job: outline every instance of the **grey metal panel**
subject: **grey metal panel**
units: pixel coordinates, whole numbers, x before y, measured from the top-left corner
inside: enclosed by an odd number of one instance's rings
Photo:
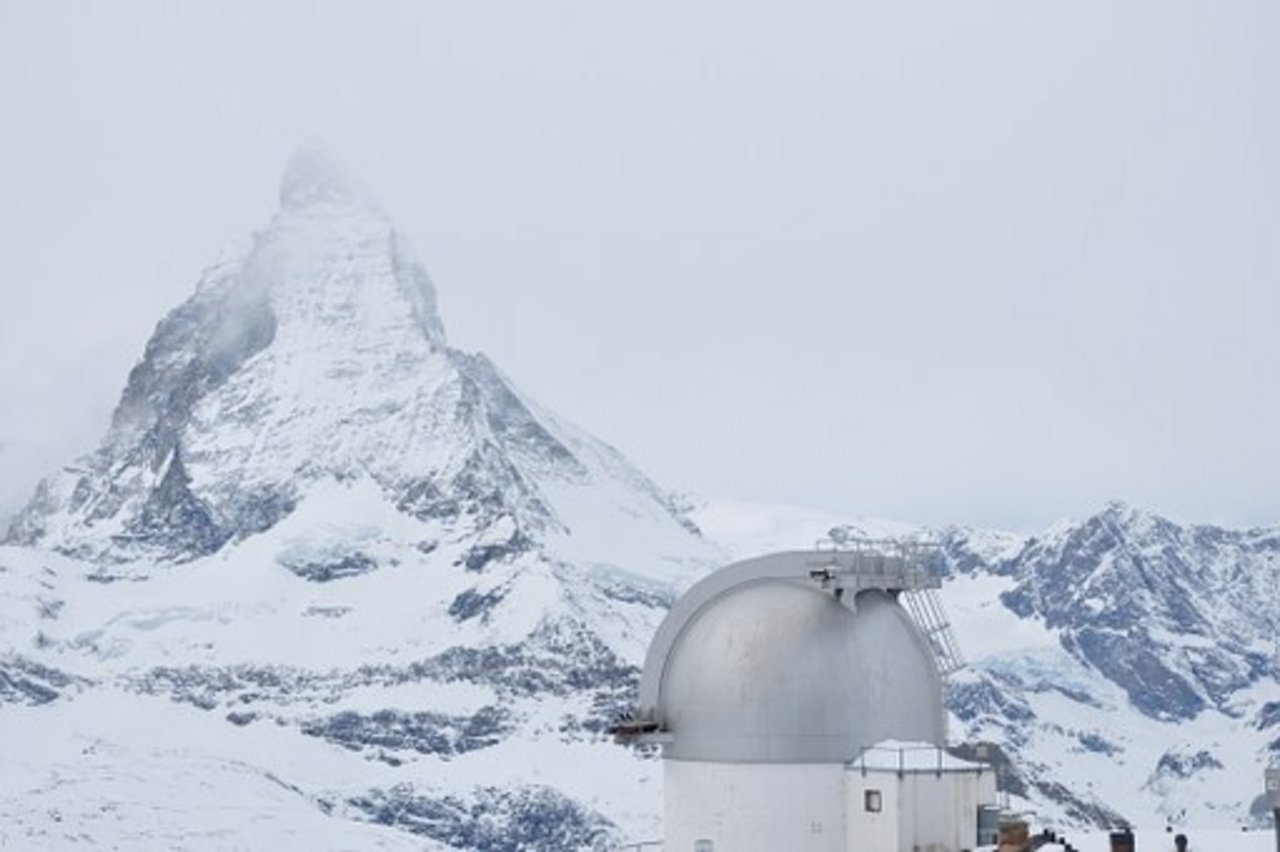
[[[639,718],[655,719],[663,675],[673,647],[685,629],[701,610],[732,590],[765,580],[796,580],[811,586],[823,582],[822,588],[838,588],[854,593],[863,588],[899,590],[937,587],[938,583],[902,558],[862,552],[816,551],[785,551],[734,563],[717,570],[692,586],[673,606],[661,624],[648,650],[639,691]],[[814,581],[811,572],[829,570],[833,577],[824,581]]]
[[[930,583],[902,560],[880,557],[868,564],[865,554],[794,552],[752,560],[722,569],[695,586],[673,607],[650,648],[641,685],[642,715],[665,732],[665,756],[676,759],[739,762],[846,762],[863,748],[889,738],[939,743],[946,736],[940,677],[928,642],[895,598],[893,590]],[[811,570],[833,567],[841,576],[811,577]]]

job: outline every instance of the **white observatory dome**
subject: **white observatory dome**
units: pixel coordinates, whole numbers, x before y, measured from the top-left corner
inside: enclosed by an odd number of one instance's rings
[[[928,641],[897,601],[893,582],[857,583],[837,591],[810,574],[811,555],[800,571],[778,562],[796,555],[781,554],[724,568],[690,590],[664,622],[646,663],[641,699],[650,703],[643,711],[658,724],[665,735],[665,757],[676,760],[773,763],[845,763],[866,748],[887,739],[940,743],[946,738],[940,674]]]
[[[979,836],[979,812],[996,798],[994,774],[980,765],[944,766],[945,724],[942,676],[963,664],[936,594],[941,582],[926,570],[921,548],[866,540],[849,549],[782,552],[732,564],[709,574],[676,601],[651,642],[640,683],[639,706],[612,729],[619,743],[663,745],[663,848],[685,852],[772,852],[795,849],[817,852],[972,848]],[[887,749],[894,751],[886,770],[866,756]],[[927,759],[904,762],[922,743]]]

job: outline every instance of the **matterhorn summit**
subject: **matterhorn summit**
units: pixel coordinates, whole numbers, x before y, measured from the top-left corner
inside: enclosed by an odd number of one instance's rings
[[[362,199],[361,203],[368,205],[373,203],[318,141],[309,141],[296,148],[287,163],[280,182],[279,197],[281,207],[288,209],[300,208],[318,202],[336,202]]]
[[[451,535],[505,534],[491,544],[511,552],[552,536],[566,540],[579,557],[598,537],[600,504],[616,509],[617,521],[646,524],[645,538],[683,551],[692,531],[665,496],[612,449],[531,405],[486,358],[447,347],[433,283],[390,220],[359,192],[321,150],[309,145],[294,153],[281,180],[279,211],[246,254],[208,269],[191,297],[161,321],[128,381],[107,435],[97,451],[46,482],[11,527],[9,541],[99,561],[188,560],[211,554],[281,523],[323,485],[368,486],[400,515],[441,525]]]
[[[0,706],[26,707],[10,729],[32,749],[14,758],[5,787],[37,792],[0,802],[0,824],[14,825],[39,848],[68,823],[83,825],[97,846],[227,848],[285,848],[390,848],[601,848],[654,828],[657,789],[635,796],[634,780],[656,774],[655,762],[608,745],[603,730],[630,701],[645,645],[675,593],[720,558],[669,498],[612,448],[527,400],[488,358],[447,343],[433,283],[387,215],[317,148],[308,145],[292,156],[280,185],[280,208],[242,254],[207,269],[190,297],[161,320],[128,379],[106,435],[96,450],[42,482],[0,549]],[[267,821],[242,836],[205,812],[208,800],[238,802]]]

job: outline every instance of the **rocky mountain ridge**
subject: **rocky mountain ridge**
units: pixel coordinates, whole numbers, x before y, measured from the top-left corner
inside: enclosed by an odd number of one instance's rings
[[[1177,823],[1192,817],[1236,826],[1261,822],[1253,809],[1262,765],[1280,757],[1280,733],[1270,712],[1280,693],[1280,529],[1231,530],[1205,525],[1184,526],[1117,501],[1081,522],[1061,522],[1040,535],[1023,537],[960,529],[897,531],[906,540],[930,539],[940,545],[932,569],[944,578],[943,597],[955,616],[962,646],[970,653],[971,665],[951,686],[949,703],[964,739],[997,742],[1012,760],[1008,787],[1030,799],[1053,803],[1067,820],[1105,826],[1137,821]],[[835,529],[836,537],[862,534],[855,524]]]

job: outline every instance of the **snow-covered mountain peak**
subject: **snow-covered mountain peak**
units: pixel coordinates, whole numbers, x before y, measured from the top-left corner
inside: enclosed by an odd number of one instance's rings
[[[1111,500],[1097,516],[1103,518],[1128,535],[1139,537],[1157,535],[1171,531],[1176,526],[1173,522],[1155,512],[1135,506],[1121,500]]]
[[[323,146],[316,142],[310,141],[299,146],[290,157],[281,178],[279,192],[281,206],[288,209],[300,208],[318,202],[359,201],[362,197],[354,183]]]
[[[305,145],[291,159],[281,184],[282,208],[244,251],[209,268],[191,297],[161,321],[129,378],[110,431],[97,452],[46,482],[11,527],[10,542],[45,546],[83,557],[127,561],[144,556],[186,560],[213,553],[228,543],[266,531],[296,510],[320,482],[370,480],[396,510],[421,522],[443,524],[458,539],[508,530],[491,552],[514,553],[556,539],[579,559],[606,561],[615,522],[647,529],[640,537],[675,555],[706,547],[667,497],[612,449],[532,405],[486,358],[449,348],[437,308],[435,286],[389,218],[350,189],[351,183],[321,150]],[[661,575],[671,574],[654,552],[645,557]]]
[[[1024,550],[1003,568],[1016,582],[1000,599],[1019,616],[1037,618],[1057,634],[1065,649],[1124,689],[1137,710],[1158,720],[1194,719],[1208,708],[1230,713],[1232,696],[1263,679],[1280,676],[1280,661],[1273,656],[1269,638],[1280,632],[1280,622],[1273,608],[1256,604],[1275,599],[1280,589],[1274,559],[1280,545],[1263,531],[1242,532],[1204,526],[1183,526],[1149,512],[1113,502],[1082,522],[1058,525],[1046,535],[1030,540]]]
[[[108,797],[85,807],[95,814],[150,798],[133,787],[136,767],[176,750],[146,737],[140,753],[127,753],[132,731],[104,730],[101,720],[138,719],[187,743],[213,743],[228,787],[268,780],[317,818],[382,823],[423,835],[425,848],[602,849],[653,827],[656,762],[603,742],[606,726],[632,701],[644,649],[676,592],[722,558],[669,498],[611,447],[527,399],[488,358],[447,345],[431,281],[385,213],[361,199],[322,154],[304,148],[285,171],[280,210],[246,247],[209,267],[193,294],[160,322],[128,379],[110,428],[96,451],[43,482],[0,548],[0,703],[96,709],[37,727],[62,742],[89,728],[93,746],[64,764],[0,780],[4,789],[58,788],[53,779],[74,776]],[[0,825],[19,825],[27,838],[46,837],[26,816],[64,807],[34,793],[13,809],[0,793]],[[154,847],[148,817],[134,817],[141,833],[114,845]],[[386,848],[375,831],[343,848]],[[337,848],[333,834],[323,831],[309,848]],[[106,764],[84,758],[101,742]],[[222,836],[213,846],[245,845]]]
[[[438,312],[435,286],[403,237],[385,215],[367,203],[343,199],[342,203],[316,202],[290,207],[287,201],[266,230],[258,234],[253,248],[238,271],[239,288],[267,292],[285,345],[355,354],[375,343],[407,351],[442,346],[446,337]]]

